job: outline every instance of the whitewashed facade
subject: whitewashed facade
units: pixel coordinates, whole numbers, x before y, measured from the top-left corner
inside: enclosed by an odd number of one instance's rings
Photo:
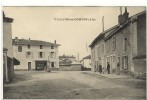
[[[27,39],[29,40],[24,39],[20,39],[17,38],[13,39],[13,49],[14,57],[18,59],[20,61],[20,65],[15,66],[15,69],[19,69],[32,70],[38,70],[42,69],[42,70],[46,68],[46,69],[49,68],[58,69],[59,67],[59,63],[58,50],[58,46],[60,46],[59,44],[53,43],[42,41],[37,40],[33,40]]]

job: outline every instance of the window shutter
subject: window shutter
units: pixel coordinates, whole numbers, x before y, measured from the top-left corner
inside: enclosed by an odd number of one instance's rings
[[[122,57],[122,69],[124,69],[124,57]]]

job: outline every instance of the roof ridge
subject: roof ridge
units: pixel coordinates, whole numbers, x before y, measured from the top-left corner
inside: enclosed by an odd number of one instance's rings
[[[58,44],[46,41],[38,40],[34,40],[22,39],[18,39],[18,41],[16,43],[14,40],[16,39],[12,39],[13,41],[13,44],[28,44],[29,43],[33,45],[35,44],[36,46],[36,44],[41,45],[53,45],[60,46],[60,44]]]

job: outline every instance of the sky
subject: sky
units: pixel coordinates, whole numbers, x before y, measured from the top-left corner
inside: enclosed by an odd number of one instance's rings
[[[33,40],[41,40],[51,42],[57,41],[57,43],[61,45],[59,48],[59,55],[64,55],[62,54],[69,55],[75,55],[73,56],[77,57],[79,52],[79,55],[80,59],[90,54],[90,48],[88,47],[93,40],[102,32],[102,18],[104,15],[104,30],[108,29],[118,24],[118,16],[120,13],[120,7],[42,7],[25,7],[21,6],[19,7],[3,7],[3,11],[4,11],[6,16],[14,19],[14,21],[12,24],[12,37],[15,38],[15,37],[27,39],[30,38]],[[145,10],[147,8],[143,7],[127,7],[128,13],[129,11],[129,16],[131,16],[135,14]],[[81,18],[96,19],[92,21],[67,21],[55,20],[55,18]],[[122,7],[122,13],[124,13],[124,11],[125,7]]]

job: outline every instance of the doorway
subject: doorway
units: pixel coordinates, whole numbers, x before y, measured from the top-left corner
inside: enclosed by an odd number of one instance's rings
[[[28,62],[28,69],[30,72],[31,68],[31,62]]]
[[[37,70],[46,70],[47,68],[47,61],[35,61],[36,69]]]

